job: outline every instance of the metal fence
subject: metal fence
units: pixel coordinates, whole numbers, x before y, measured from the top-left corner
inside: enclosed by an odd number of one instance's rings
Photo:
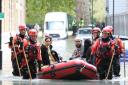
[[[114,34],[117,35],[123,35],[128,36],[128,14],[117,14],[119,15],[115,15],[114,20]],[[107,24],[113,26],[113,16],[109,16],[108,18],[107,16]]]

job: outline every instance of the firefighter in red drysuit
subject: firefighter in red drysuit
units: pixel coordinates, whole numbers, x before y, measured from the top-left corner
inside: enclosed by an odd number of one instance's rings
[[[94,27],[92,30],[92,42],[91,46],[94,44],[96,40],[100,38],[101,29],[98,27]],[[89,53],[90,56],[87,57],[86,60],[91,64],[95,65],[95,58],[96,60],[95,56],[91,55],[91,54],[91,50],[90,51],[90,55]],[[89,45],[85,46],[84,48],[88,47]],[[92,48],[90,46],[90,49]],[[85,50],[86,50],[87,49],[85,49]],[[84,53],[85,53],[85,52],[84,51]]]
[[[124,48],[122,40],[118,37],[116,37],[114,38],[113,35],[113,27],[112,26],[108,26],[106,27],[110,30],[111,34],[110,32],[110,37],[113,41],[114,40],[115,44],[115,52],[113,62],[113,73],[115,77],[121,76],[120,75],[120,57],[121,53],[124,53]]]
[[[92,30],[92,37],[94,43],[98,38],[100,38],[101,29],[97,27],[94,27]]]
[[[19,71],[20,68],[20,72],[22,75],[21,67],[21,63],[24,55],[23,54],[22,48],[23,46],[22,40],[28,39],[27,38],[26,34],[25,36],[26,32],[26,26],[24,25],[19,25],[19,34],[17,34],[14,36],[11,35],[9,43],[9,47],[11,50],[11,55],[12,67],[13,69],[12,74],[15,76],[20,76]],[[16,50],[16,56],[15,54],[14,50],[15,52]],[[13,45],[14,42],[14,47]],[[15,46],[15,51],[14,49]],[[17,56],[17,61],[16,59]],[[18,60],[18,65],[17,63]],[[19,69],[18,67],[19,64]]]
[[[107,79],[112,79],[112,67],[110,68],[109,75],[108,72],[108,71],[110,64],[112,58],[114,53],[114,44],[113,40],[110,39],[110,30],[106,29],[108,28],[103,28],[102,32],[102,36],[101,39],[97,39],[95,43],[93,44],[92,49],[92,55],[95,55],[96,59],[95,64],[96,65],[99,76],[99,80],[100,78],[101,80],[106,78],[107,75],[108,73],[108,77]]]
[[[37,63],[38,65],[38,71],[41,71],[41,66],[42,58],[40,52],[40,45],[41,44],[37,43],[37,31],[34,29],[30,29],[29,32],[29,38],[28,45],[25,50],[27,61],[26,61],[24,56],[24,60],[22,62],[23,75],[23,79],[29,79],[30,77],[30,73],[31,75],[32,79],[36,78],[37,68]],[[28,67],[27,65],[28,62]],[[29,66],[29,70],[28,68]],[[29,71],[30,68],[30,72]]]

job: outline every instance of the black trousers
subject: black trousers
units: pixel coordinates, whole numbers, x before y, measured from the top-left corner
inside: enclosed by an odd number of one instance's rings
[[[114,55],[113,64],[113,73],[115,76],[119,76],[120,74],[120,56],[118,55]]]
[[[106,77],[107,75],[108,74],[108,77],[107,79],[112,79],[112,65],[109,72],[109,75],[108,72],[108,71],[110,64],[111,58],[103,58],[102,60],[101,58],[101,63],[97,66],[97,70],[99,75],[99,79],[102,80],[102,79],[106,79]]]
[[[13,72],[11,73],[15,76],[20,76],[18,66],[19,63],[19,68],[21,67],[22,57],[23,56],[18,56],[16,61],[16,57],[15,59],[11,59],[12,63]],[[22,76],[22,71],[20,68],[20,70]],[[18,63],[17,65],[17,61],[18,59]]]
[[[30,73],[29,72],[28,67],[27,66],[23,67],[22,71],[23,69],[23,79],[29,79],[30,78],[30,74],[31,74],[32,79],[36,78],[37,69],[36,64],[35,64],[31,62],[31,64],[29,61],[29,65]]]

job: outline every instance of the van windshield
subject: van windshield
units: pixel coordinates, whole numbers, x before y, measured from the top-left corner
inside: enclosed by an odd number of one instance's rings
[[[49,30],[62,30],[64,27],[64,22],[62,21],[53,21],[49,22],[46,22],[46,29]]]

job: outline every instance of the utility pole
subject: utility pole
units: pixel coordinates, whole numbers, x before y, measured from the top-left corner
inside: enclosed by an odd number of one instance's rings
[[[115,2],[114,4],[115,0],[113,0],[113,34],[115,29],[115,23],[114,25],[115,22],[115,18],[114,20],[115,15],[115,11],[114,13],[115,7]]]
[[[2,40],[2,20],[0,18],[0,71],[2,68],[2,51],[1,49],[2,45],[1,47],[2,43],[1,44]],[[2,0],[0,0],[0,13],[2,13]]]

